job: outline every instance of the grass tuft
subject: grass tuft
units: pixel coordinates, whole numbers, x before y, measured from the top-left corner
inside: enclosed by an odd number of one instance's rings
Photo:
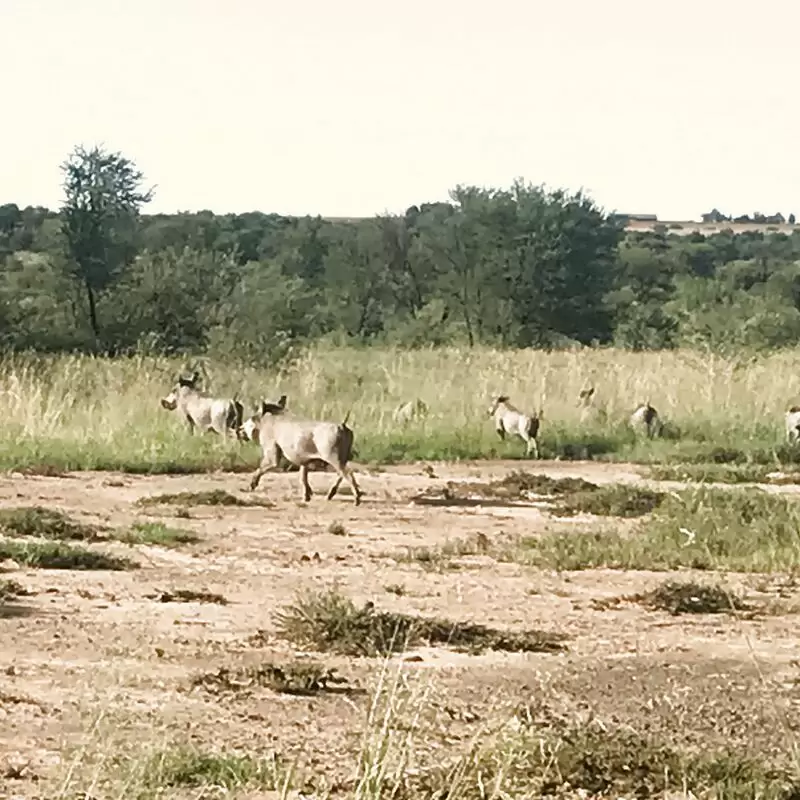
[[[741,753],[727,750],[687,752],[653,735],[643,735],[634,730],[597,724],[561,723],[545,727],[540,726],[503,736],[499,741],[476,749],[451,767],[439,768],[415,780],[411,796],[448,796],[466,800],[479,800],[486,797],[485,787],[492,786],[497,797],[684,797],[687,791],[696,796],[744,800],[755,797],[765,800],[791,800],[800,794],[800,783],[788,772]]]
[[[12,579],[0,579],[0,602],[2,602],[15,599],[20,597],[29,596],[31,593],[17,581]]]
[[[14,536],[23,537],[35,537],[54,540],[96,541],[101,538],[99,526],[77,522],[64,512],[40,506],[24,506],[0,510],[0,530]]]
[[[334,687],[346,684],[347,680],[336,675],[336,669],[326,668],[320,664],[301,661],[280,666],[270,663],[238,669],[223,667],[215,671],[202,673],[194,676],[191,680],[191,687],[200,687],[212,694],[222,694],[247,692],[260,687],[284,694],[311,696],[322,693],[336,691]]]
[[[668,580],[653,590],[632,599],[651,609],[666,611],[672,615],[691,614],[714,614],[745,610],[747,606],[742,599],[721,586],[703,584],[691,581],[682,581]]]
[[[348,598],[333,590],[321,592],[309,591],[298,595],[295,602],[275,614],[279,633],[297,646],[324,652],[358,656],[383,656],[422,644],[450,646],[458,650],[475,653],[489,649],[516,652],[558,652],[565,649],[563,635],[535,630],[519,632],[505,632],[477,624],[454,622],[441,619],[416,617],[398,613],[377,611],[370,602],[360,609]]]
[[[127,529],[115,532],[112,537],[118,541],[129,545],[144,544],[170,547],[182,544],[193,544],[201,541],[201,537],[194,532],[184,529],[171,527],[161,522],[137,522]]]
[[[329,534],[339,536],[347,536],[350,534],[344,524],[338,521],[333,521],[329,525],[327,530]]]
[[[489,540],[484,534],[479,533],[475,536],[466,538],[452,538],[437,546],[416,546],[408,547],[405,554],[399,557],[393,556],[399,562],[411,562],[419,564],[424,570],[439,572],[446,570],[457,570],[463,566],[455,560],[464,557],[493,554],[493,549]]]
[[[135,503],[141,506],[166,505],[195,506],[199,505],[216,506],[263,507],[270,507],[274,504],[262,498],[243,499],[221,489],[205,491],[172,493],[159,494],[140,498]]]
[[[74,570],[107,570],[118,571],[136,568],[136,563],[128,559],[111,555],[79,546],[71,546],[60,542],[44,541],[46,542],[5,540],[0,542],[0,559],[10,559],[22,566],[32,568]]]
[[[159,592],[155,594],[146,595],[147,599],[152,599],[162,603],[179,602],[187,603],[196,602],[223,605],[228,605],[227,599],[222,595],[201,590],[179,589],[179,590]]]
[[[180,747],[163,751],[152,756],[143,766],[141,782],[142,788],[151,791],[144,797],[161,797],[164,789],[187,788],[199,789],[203,793],[191,796],[204,797],[218,796],[219,792],[231,793],[247,789],[273,791],[285,788],[288,783],[288,773],[274,754],[264,757],[257,757],[245,754],[227,753],[211,753],[188,747]]]

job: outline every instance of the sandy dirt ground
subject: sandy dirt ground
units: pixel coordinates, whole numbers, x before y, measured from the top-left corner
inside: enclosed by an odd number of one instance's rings
[[[565,713],[595,713],[612,721],[682,732],[683,738],[702,746],[758,739],[760,749],[781,754],[787,729],[797,726],[799,644],[796,615],[778,614],[749,619],[722,615],[672,616],[630,603],[607,606],[602,600],[647,590],[664,580],[665,574],[600,570],[557,574],[478,555],[456,559],[449,569],[432,570],[402,557],[409,549],[482,534],[490,540],[594,524],[608,525],[610,520],[556,520],[534,506],[426,506],[410,500],[419,491],[447,480],[499,478],[519,466],[519,462],[413,465],[357,474],[365,495],[359,508],[346,493],[326,501],[331,474],[311,473],[314,498],[301,504],[297,474],[266,475],[257,493],[273,501],[274,507],[192,507],[187,518],[178,517],[174,506],[136,506],[134,501],[149,494],[222,488],[239,495],[247,475],[143,477],[102,473],[78,473],[62,478],[9,476],[0,479],[0,507],[37,504],[65,510],[80,519],[119,527],[143,520],[161,521],[199,533],[201,542],[172,548],[112,543],[93,546],[135,558],[141,568],[125,572],[13,569],[0,576],[17,580],[31,592],[0,618],[0,798],[58,797],[60,781],[83,788],[111,757],[133,762],[145,748],[187,742],[210,750],[226,747],[261,753],[273,750],[334,785],[346,786],[355,764],[371,692],[382,667],[379,659],[314,656],[346,678],[351,691],[300,697],[258,689],[243,697],[223,697],[189,686],[192,675],[221,667],[309,658],[276,635],[274,612],[289,603],[299,589],[336,587],[359,603],[370,601],[382,609],[475,622],[510,630],[535,628],[567,634],[567,651],[554,654],[458,653],[444,647],[424,648],[399,657],[410,679],[428,687],[427,745],[444,753],[461,748],[486,725],[524,704],[553,703]],[[579,476],[594,482],[645,482],[634,465],[540,462],[534,471],[556,477]],[[229,604],[160,602],[157,594],[182,588],[223,594]],[[776,593],[779,581],[731,575],[725,579],[750,595]],[[783,587],[784,600],[792,602],[794,589]]]

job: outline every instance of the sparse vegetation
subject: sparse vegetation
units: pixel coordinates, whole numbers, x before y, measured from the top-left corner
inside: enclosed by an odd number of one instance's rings
[[[193,532],[185,529],[171,527],[163,523],[157,522],[136,522],[126,529],[114,533],[113,538],[118,541],[129,545],[144,544],[170,547],[182,544],[194,544],[201,540],[199,536]]]
[[[333,590],[323,592],[310,591],[299,594],[294,603],[276,613],[276,621],[280,634],[296,645],[318,651],[361,656],[384,656],[394,652],[401,652],[421,643],[449,646],[455,649],[476,653],[488,649],[531,652],[557,652],[565,649],[564,641],[566,637],[560,634],[541,631],[505,632],[477,624],[456,622],[440,619],[430,619],[376,610],[370,602],[360,609],[348,598]]]
[[[249,499],[244,499],[220,489],[206,491],[171,493],[161,494],[139,498],[136,503],[141,506],[167,505],[194,506],[206,505],[210,506],[269,507],[273,505],[270,501],[256,497]]]
[[[616,485],[598,486],[564,495],[554,507],[552,513],[558,516],[569,516],[581,513],[603,516],[625,518],[639,517],[650,513],[661,504],[665,496],[662,492],[626,485]]]
[[[673,615],[688,614],[714,614],[744,610],[747,606],[735,593],[720,586],[687,581],[668,580],[649,592],[635,597],[636,601],[652,609],[666,611]]]
[[[40,506],[26,506],[0,510],[0,530],[10,535],[18,537],[34,537],[53,540],[74,540],[91,542],[102,538],[100,532],[103,528],[99,526],[78,522],[62,511]]]
[[[744,572],[793,572],[800,568],[800,503],[792,499],[756,489],[727,490],[699,487],[695,490],[668,496],[650,516],[642,520],[635,532],[629,534],[613,530],[580,531],[564,535],[547,534],[523,539],[516,550],[506,554],[510,559],[561,570],[587,569],[595,567],[666,570],[687,567],[698,569],[722,569]]]
[[[33,568],[71,570],[127,570],[137,567],[134,561],[84,547],[68,545],[62,542],[46,541],[22,541],[5,539],[0,541],[0,560],[9,559],[22,566]]]
[[[163,603],[179,602],[188,603],[194,602],[215,604],[220,605],[227,605],[228,601],[223,595],[202,590],[178,589],[177,590],[160,592],[153,595],[148,595],[148,599],[153,599]]]
[[[650,466],[648,472],[651,479],[661,481],[671,481],[709,483],[721,483],[732,484],[765,482],[767,475],[774,470],[769,465],[751,464],[663,464]]]
[[[279,693],[311,696],[316,694],[345,689],[347,680],[337,675],[335,669],[323,667],[320,663],[302,661],[279,665],[268,663],[236,669],[224,667],[212,672],[207,672],[196,675],[191,679],[191,687],[200,687],[213,694],[221,694],[250,692],[255,688],[266,688]]]
[[[433,571],[441,571],[445,569],[458,569],[457,559],[467,556],[479,555],[487,552],[488,545],[476,537],[470,538],[457,538],[449,539],[441,545],[435,546],[427,546],[409,547],[405,555],[401,556],[399,560],[417,563],[425,569]]]
[[[651,797],[674,793],[681,796],[688,790],[696,796],[732,798],[736,800],[757,797],[767,800],[790,800],[800,792],[800,780],[787,768],[779,768],[745,754],[730,750],[690,752],[658,737],[611,725],[563,723],[540,725],[504,735],[490,745],[478,744],[472,753],[448,767],[440,768],[416,781],[410,796],[438,796],[438,792],[450,791],[448,796],[466,800],[478,800],[486,796],[484,787],[493,786],[509,797],[569,797],[574,796],[631,797]]]
[[[350,534],[344,524],[338,521],[332,521],[328,527],[328,533],[332,535],[341,536],[347,536]]]
[[[0,602],[6,601],[29,595],[30,593],[24,586],[14,579],[0,579]]]
[[[142,790],[138,800],[146,800],[161,796],[165,789],[186,788],[203,789],[209,792],[234,792],[246,789],[268,791],[276,791],[285,788],[289,783],[290,774],[275,754],[260,756],[231,752],[209,752],[186,746],[170,748],[152,755],[143,766],[138,788]]]
[[[580,513],[628,518],[647,515],[663,501],[664,493],[631,485],[596,485],[579,478],[553,479],[545,475],[531,474],[520,470],[511,473],[501,480],[486,482],[469,481],[461,482],[448,482],[443,489],[429,488],[414,497],[414,502],[422,504],[444,505],[483,504],[494,501],[511,502],[523,500],[532,501],[547,501],[547,510],[558,516],[570,516]]]

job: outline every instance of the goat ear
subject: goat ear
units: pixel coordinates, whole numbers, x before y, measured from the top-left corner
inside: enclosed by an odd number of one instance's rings
[[[501,395],[497,397],[496,402],[500,403],[504,402],[508,402],[509,398],[509,397],[505,395]]]

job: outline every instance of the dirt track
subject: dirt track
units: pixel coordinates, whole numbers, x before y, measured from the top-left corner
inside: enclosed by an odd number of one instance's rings
[[[246,475],[143,477],[81,472],[66,478],[7,477],[0,480],[0,504],[55,506],[84,519],[121,527],[137,519],[159,520],[200,533],[202,542],[173,549],[115,544],[103,548],[136,557],[142,568],[128,572],[16,570],[9,574],[33,592],[14,615],[0,620],[0,797],[48,797],[46,778],[65,770],[59,761],[70,748],[108,736],[107,748],[140,747],[144,741],[184,740],[208,747],[224,745],[253,751],[276,750],[331,779],[348,779],[364,722],[365,699],[338,693],[305,699],[262,690],[247,700],[225,700],[185,687],[195,671],[297,656],[290,645],[274,636],[273,612],[291,600],[297,588],[337,586],[357,602],[373,601],[379,608],[472,621],[509,629],[536,627],[569,635],[566,654],[459,654],[444,648],[420,649],[406,666],[411,673],[434,673],[432,708],[441,712],[434,725],[442,748],[458,748],[489,718],[546,695],[571,712],[591,708],[618,721],[650,719],[667,728],[675,724],[706,744],[757,735],[766,749],[781,748],[785,713],[800,701],[795,684],[800,647],[794,615],[741,619],[718,616],[674,617],[629,603],[605,611],[597,601],[643,591],[664,579],[664,574],[597,570],[558,575],[475,555],[458,559],[460,568],[432,571],[394,558],[410,546],[432,545],[480,533],[490,539],[599,523],[586,519],[555,521],[536,507],[441,507],[410,504],[411,495],[443,479],[499,477],[521,466],[518,461],[458,465],[432,465],[436,478],[415,465],[358,474],[365,496],[359,508],[346,493],[329,503],[324,497],[332,475],[311,473],[315,496],[308,506],[298,502],[297,474],[268,475],[257,493],[275,502],[272,508],[192,507],[190,518],[176,518],[174,507],[135,507],[137,498],[156,493],[221,488],[238,494],[248,480]],[[555,477],[580,476],[595,483],[642,481],[636,466],[541,462],[534,470]],[[373,659],[322,658],[357,687],[370,688],[379,664]],[[229,605],[159,602],[147,596],[175,589],[206,590],[224,595]],[[772,588],[742,575],[728,578],[751,593]],[[345,535],[330,532],[331,523],[342,523]],[[99,715],[104,716],[97,733],[90,732]]]

